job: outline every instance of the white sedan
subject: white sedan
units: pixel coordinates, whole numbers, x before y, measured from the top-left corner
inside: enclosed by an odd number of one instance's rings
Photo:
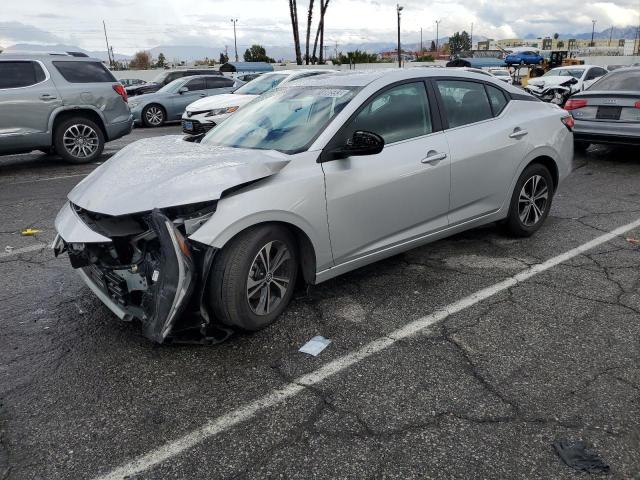
[[[570,78],[574,78],[578,81],[571,87],[573,91],[583,91],[601,77],[607,74],[607,70],[601,67],[593,65],[575,65],[553,68],[540,77],[530,79],[527,83],[526,90],[534,94],[539,94],[549,87],[557,86],[565,82]]]
[[[230,94],[218,95],[215,99],[211,98],[200,99],[188,105],[182,116],[182,124],[183,132],[190,135],[199,135],[205,133],[223,121],[240,108],[258,96],[276,87],[301,78],[316,76],[321,74],[334,73],[334,70],[318,69],[301,69],[299,70],[283,70],[276,72],[264,74],[239,88]]]

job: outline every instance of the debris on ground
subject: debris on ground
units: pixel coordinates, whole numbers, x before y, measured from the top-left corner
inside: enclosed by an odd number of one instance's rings
[[[299,350],[299,352],[304,353],[311,355],[315,357],[325,349],[332,341],[321,336],[315,336],[302,346]]]
[[[587,447],[585,442],[581,441],[572,441],[565,439],[561,439],[554,442],[553,445],[557,453],[566,465],[577,470],[592,473],[608,473],[610,468],[595,452]]]
[[[12,246],[7,245],[5,248],[5,252],[7,253],[11,253],[14,249],[14,247]]]
[[[632,244],[635,245],[640,246],[640,239],[638,239],[631,237],[627,237],[626,240],[627,242]]]
[[[21,234],[23,236],[33,236],[41,232],[41,230],[28,228],[23,230],[22,229]]]

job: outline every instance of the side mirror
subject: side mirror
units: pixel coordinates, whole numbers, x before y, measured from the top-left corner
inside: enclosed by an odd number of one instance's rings
[[[567,81],[568,84],[573,85],[577,83],[578,83],[578,79],[577,79],[574,77],[571,78],[571,79]]]
[[[350,139],[346,143],[345,145],[336,149],[332,153],[332,158],[337,159],[346,158],[352,156],[374,155],[380,153],[384,147],[384,139],[379,135],[375,133],[366,131],[355,131]]]
[[[181,87],[178,91],[179,94],[183,94],[189,91],[189,90],[186,86],[182,86],[184,87]]]

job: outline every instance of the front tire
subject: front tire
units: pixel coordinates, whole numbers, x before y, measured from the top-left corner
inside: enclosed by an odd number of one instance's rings
[[[271,324],[283,311],[291,300],[298,273],[298,254],[295,239],[287,229],[276,225],[265,225],[248,229],[233,240],[215,258],[208,286],[208,298],[209,306],[215,317],[225,325],[248,331],[257,331]]]
[[[145,126],[150,128],[162,126],[166,120],[166,112],[160,105],[156,104],[152,104],[145,107],[142,112],[142,120]]]
[[[552,203],[554,188],[553,180],[549,170],[542,164],[531,164],[523,171],[517,182],[512,195],[509,212],[505,225],[509,233],[521,237],[527,237],[533,235],[542,225],[547,217]]]
[[[54,135],[54,144],[55,152],[69,163],[78,164],[88,163],[97,159],[103,151],[105,142],[104,135],[100,127],[94,122],[86,118],[80,117],[74,117],[63,121],[55,128]]]

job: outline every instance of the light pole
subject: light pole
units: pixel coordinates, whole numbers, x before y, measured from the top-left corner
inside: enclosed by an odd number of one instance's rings
[[[236,28],[236,24],[238,20],[239,19],[231,19],[232,24],[233,22],[234,34],[234,39],[235,53],[235,57],[237,63],[239,60],[237,47]]]
[[[398,64],[399,68],[402,68],[401,47],[400,30],[400,24],[401,12],[404,8],[398,4],[397,5],[397,38],[398,60]]]
[[[591,42],[590,46],[593,47],[594,45],[594,35],[596,20],[594,20],[596,19],[592,20],[592,29]]]
[[[438,54],[439,46],[439,24],[441,21],[442,20],[437,20],[435,21],[436,25],[436,55]]]

